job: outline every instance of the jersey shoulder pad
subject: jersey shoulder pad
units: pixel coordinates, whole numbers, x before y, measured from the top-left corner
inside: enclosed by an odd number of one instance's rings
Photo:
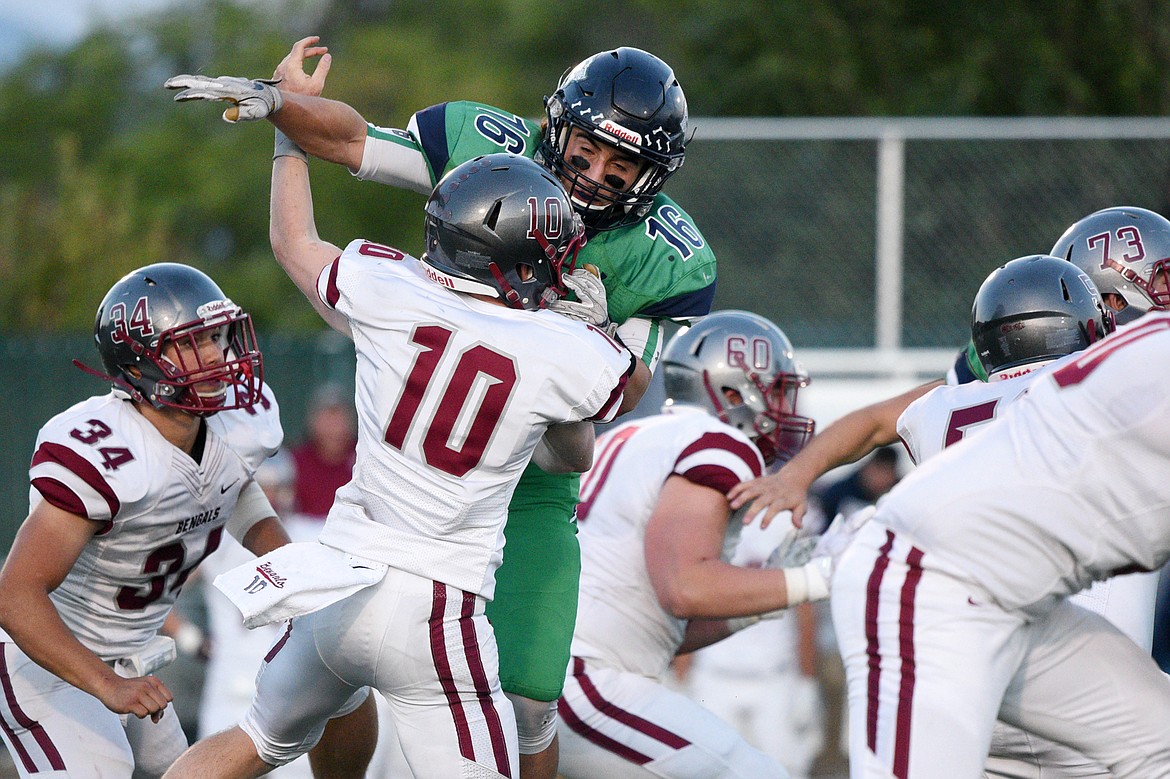
[[[274,394],[268,385],[264,384],[261,388],[259,397],[250,409],[236,409],[218,413],[208,418],[208,427],[218,436],[245,462],[248,470],[253,473],[268,458],[275,454],[283,442],[284,435],[280,419],[279,407]]]
[[[133,408],[132,402],[111,394],[86,400],[55,416],[42,427],[38,435],[29,470],[30,483],[35,491],[58,507],[93,520],[108,521],[116,517],[122,505],[140,500],[147,494],[153,481],[170,469],[170,447],[147,420]]]
[[[411,256],[395,248],[362,239],[353,239],[333,262],[323,268],[317,280],[317,291],[323,303],[347,316],[351,315],[358,299],[368,290],[371,279],[377,274],[396,268]]]
[[[763,473],[764,463],[758,448],[740,431],[703,412],[667,415],[676,418],[679,452],[672,472],[700,485],[709,487],[725,494],[737,483],[758,477]]]

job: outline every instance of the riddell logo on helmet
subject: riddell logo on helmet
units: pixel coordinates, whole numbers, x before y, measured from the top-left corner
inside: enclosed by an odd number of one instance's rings
[[[220,314],[227,313],[234,313],[238,307],[229,299],[222,299],[224,300],[211,301],[198,307],[196,312],[199,317],[203,319],[208,319]]]
[[[445,275],[440,274],[431,268],[426,266],[425,270],[429,279],[445,286],[451,289],[455,288],[452,280]]]
[[[642,143],[642,137],[643,136],[607,119],[599,125],[599,129],[620,139],[640,146]]]

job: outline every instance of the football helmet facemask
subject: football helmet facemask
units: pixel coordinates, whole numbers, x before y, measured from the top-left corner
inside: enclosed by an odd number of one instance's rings
[[[1121,206],[1103,209],[1086,216],[1069,227],[1052,248],[1051,254],[1071,261],[1091,278],[1102,295],[1116,294],[1124,300],[1127,307],[1116,313],[1118,324],[1132,321],[1150,309],[1170,307],[1170,295],[1166,275],[1170,267],[1170,220],[1148,209]]]
[[[1108,311],[1091,279],[1074,264],[1055,256],[1031,255],[1012,260],[991,273],[980,287],[973,302],[971,336],[979,360],[990,381],[1023,375],[1050,361],[1081,350],[1114,330],[1112,312]]]
[[[137,401],[149,403],[156,408],[171,407],[202,417],[225,410],[250,408],[258,398],[263,377],[262,360],[250,316],[232,302],[208,276],[195,268],[175,263],[157,263],[131,272],[114,284],[100,304],[95,320],[94,339],[106,374],[101,375]]]
[[[535,310],[566,294],[561,275],[574,270],[577,253],[585,242],[584,224],[572,207],[564,189],[551,173],[530,159],[506,152],[479,156],[454,168],[439,181],[426,205],[424,263],[430,266],[433,279],[455,290],[497,298],[512,308]]]
[[[766,319],[750,312],[729,310],[712,313],[670,341],[661,359],[667,408],[677,405],[698,406],[744,433],[756,443],[767,463],[787,461],[807,443],[815,428],[814,421],[797,413],[798,391],[809,384],[807,373],[795,359],[790,341],[778,327]]]
[[[566,72],[552,96],[545,99],[547,122],[536,159],[557,173],[572,196],[573,203],[590,228],[604,230],[634,223],[644,217],[665,181],[683,165],[688,117],[686,98],[671,68],[658,57],[636,48],[624,47],[591,56]],[[573,128],[608,146],[613,146],[633,156],[642,166],[633,184],[624,192],[584,175],[565,155]]]

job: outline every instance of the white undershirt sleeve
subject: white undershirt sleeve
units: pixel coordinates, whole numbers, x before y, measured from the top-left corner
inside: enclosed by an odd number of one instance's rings
[[[629,319],[617,328],[617,334],[621,341],[636,358],[646,363],[649,369],[653,372],[661,355],[663,343],[663,330],[657,321],[649,319],[636,317]]]
[[[433,188],[431,176],[424,153],[416,140],[416,123],[413,117],[406,131],[369,125],[360,168],[353,175],[362,180],[371,180],[385,185],[412,190],[429,196]]]
[[[247,532],[258,522],[269,517],[276,517],[277,514],[260,486],[253,479],[241,491],[234,510],[226,525],[227,532],[242,545]]]

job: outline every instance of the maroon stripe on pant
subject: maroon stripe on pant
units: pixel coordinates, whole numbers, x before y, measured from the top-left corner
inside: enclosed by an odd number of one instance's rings
[[[876,754],[876,742],[880,681],[880,658],[877,625],[881,583],[889,563],[889,556],[894,540],[894,534],[887,530],[887,540],[881,549],[867,583],[865,611],[865,633],[867,641],[868,674],[867,683],[867,747]]]
[[[293,627],[292,620],[289,619],[286,630],[281,637],[271,648],[265,656],[263,661],[267,663],[272,661],[290,638]]]
[[[474,762],[475,757],[473,744],[466,714],[456,686],[446,648],[444,626],[444,615],[447,596],[446,587],[442,582],[434,581],[432,611],[428,621],[432,658],[439,680],[450,709],[455,727],[461,755],[466,759]]]
[[[487,726],[495,760],[497,772],[506,777],[512,777],[510,767],[504,730],[492,696],[491,686],[482,662],[473,618],[476,599],[475,594],[463,591],[460,627],[464,651],[476,694]]]
[[[580,718],[571,708],[563,696],[558,702],[558,713],[568,727],[579,735],[600,747],[628,761],[638,765],[644,765],[654,759],[603,734],[587,725]]]
[[[64,762],[48,734],[38,722],[28,717],[17,702],[7,665],[6,650],[7,643],[0,641],[0,681],[8,708],[17,724],[28,731],[32,735],[49,763],[50,770],[61,771],[67,770]],[[39,773],[42,769],[38,768],[27,748],[20,740],[5,718],[0,718],[0,723],[18,754],[26,770],[32,773]]]
[[[912,546],[906,560],[908,571],[902,587],[899,628],[899,653],[901,658],[900,685],[895,734],[893,773],[899,779],[907,779],[909,764],[912,705],[916,674],[916,666],[914,636],[914,612],[916,591],[922,576],[921,562],[924,552]]]
[[[625,710],[613,703],[604,699],[585,671],[585,662],[580,658],[574,657],[574,675],[590,703],[601,713],[640,733],[674,749],[681,749],[690,745],[690,741],[656,724]]]

